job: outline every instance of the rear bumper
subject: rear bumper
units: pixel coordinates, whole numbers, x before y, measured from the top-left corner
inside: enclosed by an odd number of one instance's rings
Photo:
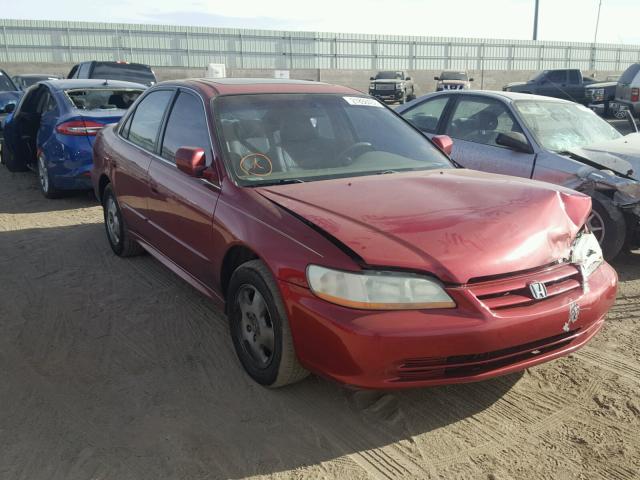
[[[92,152],[89,148],[71,148],[67,145],[62,152],[60,152],[61,157],[55,157],[57,150],[44,155],[48,162],[48,167],[50,174],[52,183],[55,188],[61,190],[79,190],[92,189],[91,172],[93,167]]]
[[[588,342],[602,326],[604,317],[615,300],[618,276],[608,264],[604,264],[589,279],[588,290],[557,298],[549,298],[533,306],[510,310],[508,314],[497,314],[480,304],[464,287],[455,292],[456,309],[424,311],[377,312],[349,309],[328,303],[316,297],[307,289],[284,282],[279,282],[287,308],[297,353],[301,363],[311,371],[339,382],[363,388],[392,389],[472,382],[518,371],[567,354]],[[562,327],[568,324],[570,305],[576,303],[580,308],[580,317],[565,332]]]
[[[617,99],[613,101],[623,108],[631,111],[634,116],[639,116],[640,114],[640,103],[634,103],[622,100]]]

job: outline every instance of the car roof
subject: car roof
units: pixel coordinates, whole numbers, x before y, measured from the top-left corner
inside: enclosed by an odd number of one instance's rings
[[[223,78],[215,79],[198,78],[161,82],[155,87],[165,85],[184,86],[207,90],[209,95],[214,96],[221,95],[244,94],[279,93],[318,93],[351,94],[361,95],[362,93],[352,88],[320,82],[303,80],[265,78]]]
[[[47,85],[54,90],[63,90],[75,88],[95,88],[104,87],[127,88],[146,89],[146,86],[138,83],[115,80],[93,79],[63,79],[59,80],[49,80],[40,82]]]
[[[59,75],[42,73],[30,73],[28,74],[20,74],[14,75],[14,77],[25,78],[43,77],[48,78],[58,78],[61,76]]]
[[[574,103],[567,100],[552,97],[516,92],[500,91],[478,90],[458,90],[454,91],[445,91],[428,94],[420,98],[433,97],[443,95],[481,96],[483,97],[494,98],[503,101],[531,100],[544,101],[551,101],[561,103]]]

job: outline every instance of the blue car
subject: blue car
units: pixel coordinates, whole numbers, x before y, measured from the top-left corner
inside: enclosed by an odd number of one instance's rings
[[[48,198],[59,197],[63,191],[91,189],[92,149],[96,133],[106,125],[118,122],[128,108],[145,89],[144,85],[129,82],[105,80],[68,80],[43,81],[29,88],[5,123],[2,162],[12,172],[30,169],[38,173],[42,193]]]
[[[22,93],[9,76],[4,70],[0,69],[0,139],[2,136],[2,128],[7,117],[15,107],[21,97]]]

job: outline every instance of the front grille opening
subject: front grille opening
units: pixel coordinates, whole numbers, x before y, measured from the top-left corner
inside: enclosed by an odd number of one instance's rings
[[[568,345],[579,335],[579,328],[561,334],[503,349],[482,353],[443,357],[431,357],[407,359],[402,362],[398,368],[396,381],[403,382],[426,380],[438,378],[452,378],[473,376],[511,365],[561,349]]]

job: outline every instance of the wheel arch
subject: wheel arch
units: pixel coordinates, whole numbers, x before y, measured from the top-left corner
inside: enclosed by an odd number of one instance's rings
[[[103,194],[108,184],[112,183],[111,182],[109,178],[106,174],[103,173],[100,177],[99,179],[98,188],[98,200],[101,204],[102,202]]]
[[[223,298],[226,298],[227,293],[231,277],[236,269],[242,264],[248,261],[253,260],[260,259],[259,255],[252,249],[246,245],[242,244],[237,244],[230,247],[225,254],[221,265],[220,276],[220,287]]]

